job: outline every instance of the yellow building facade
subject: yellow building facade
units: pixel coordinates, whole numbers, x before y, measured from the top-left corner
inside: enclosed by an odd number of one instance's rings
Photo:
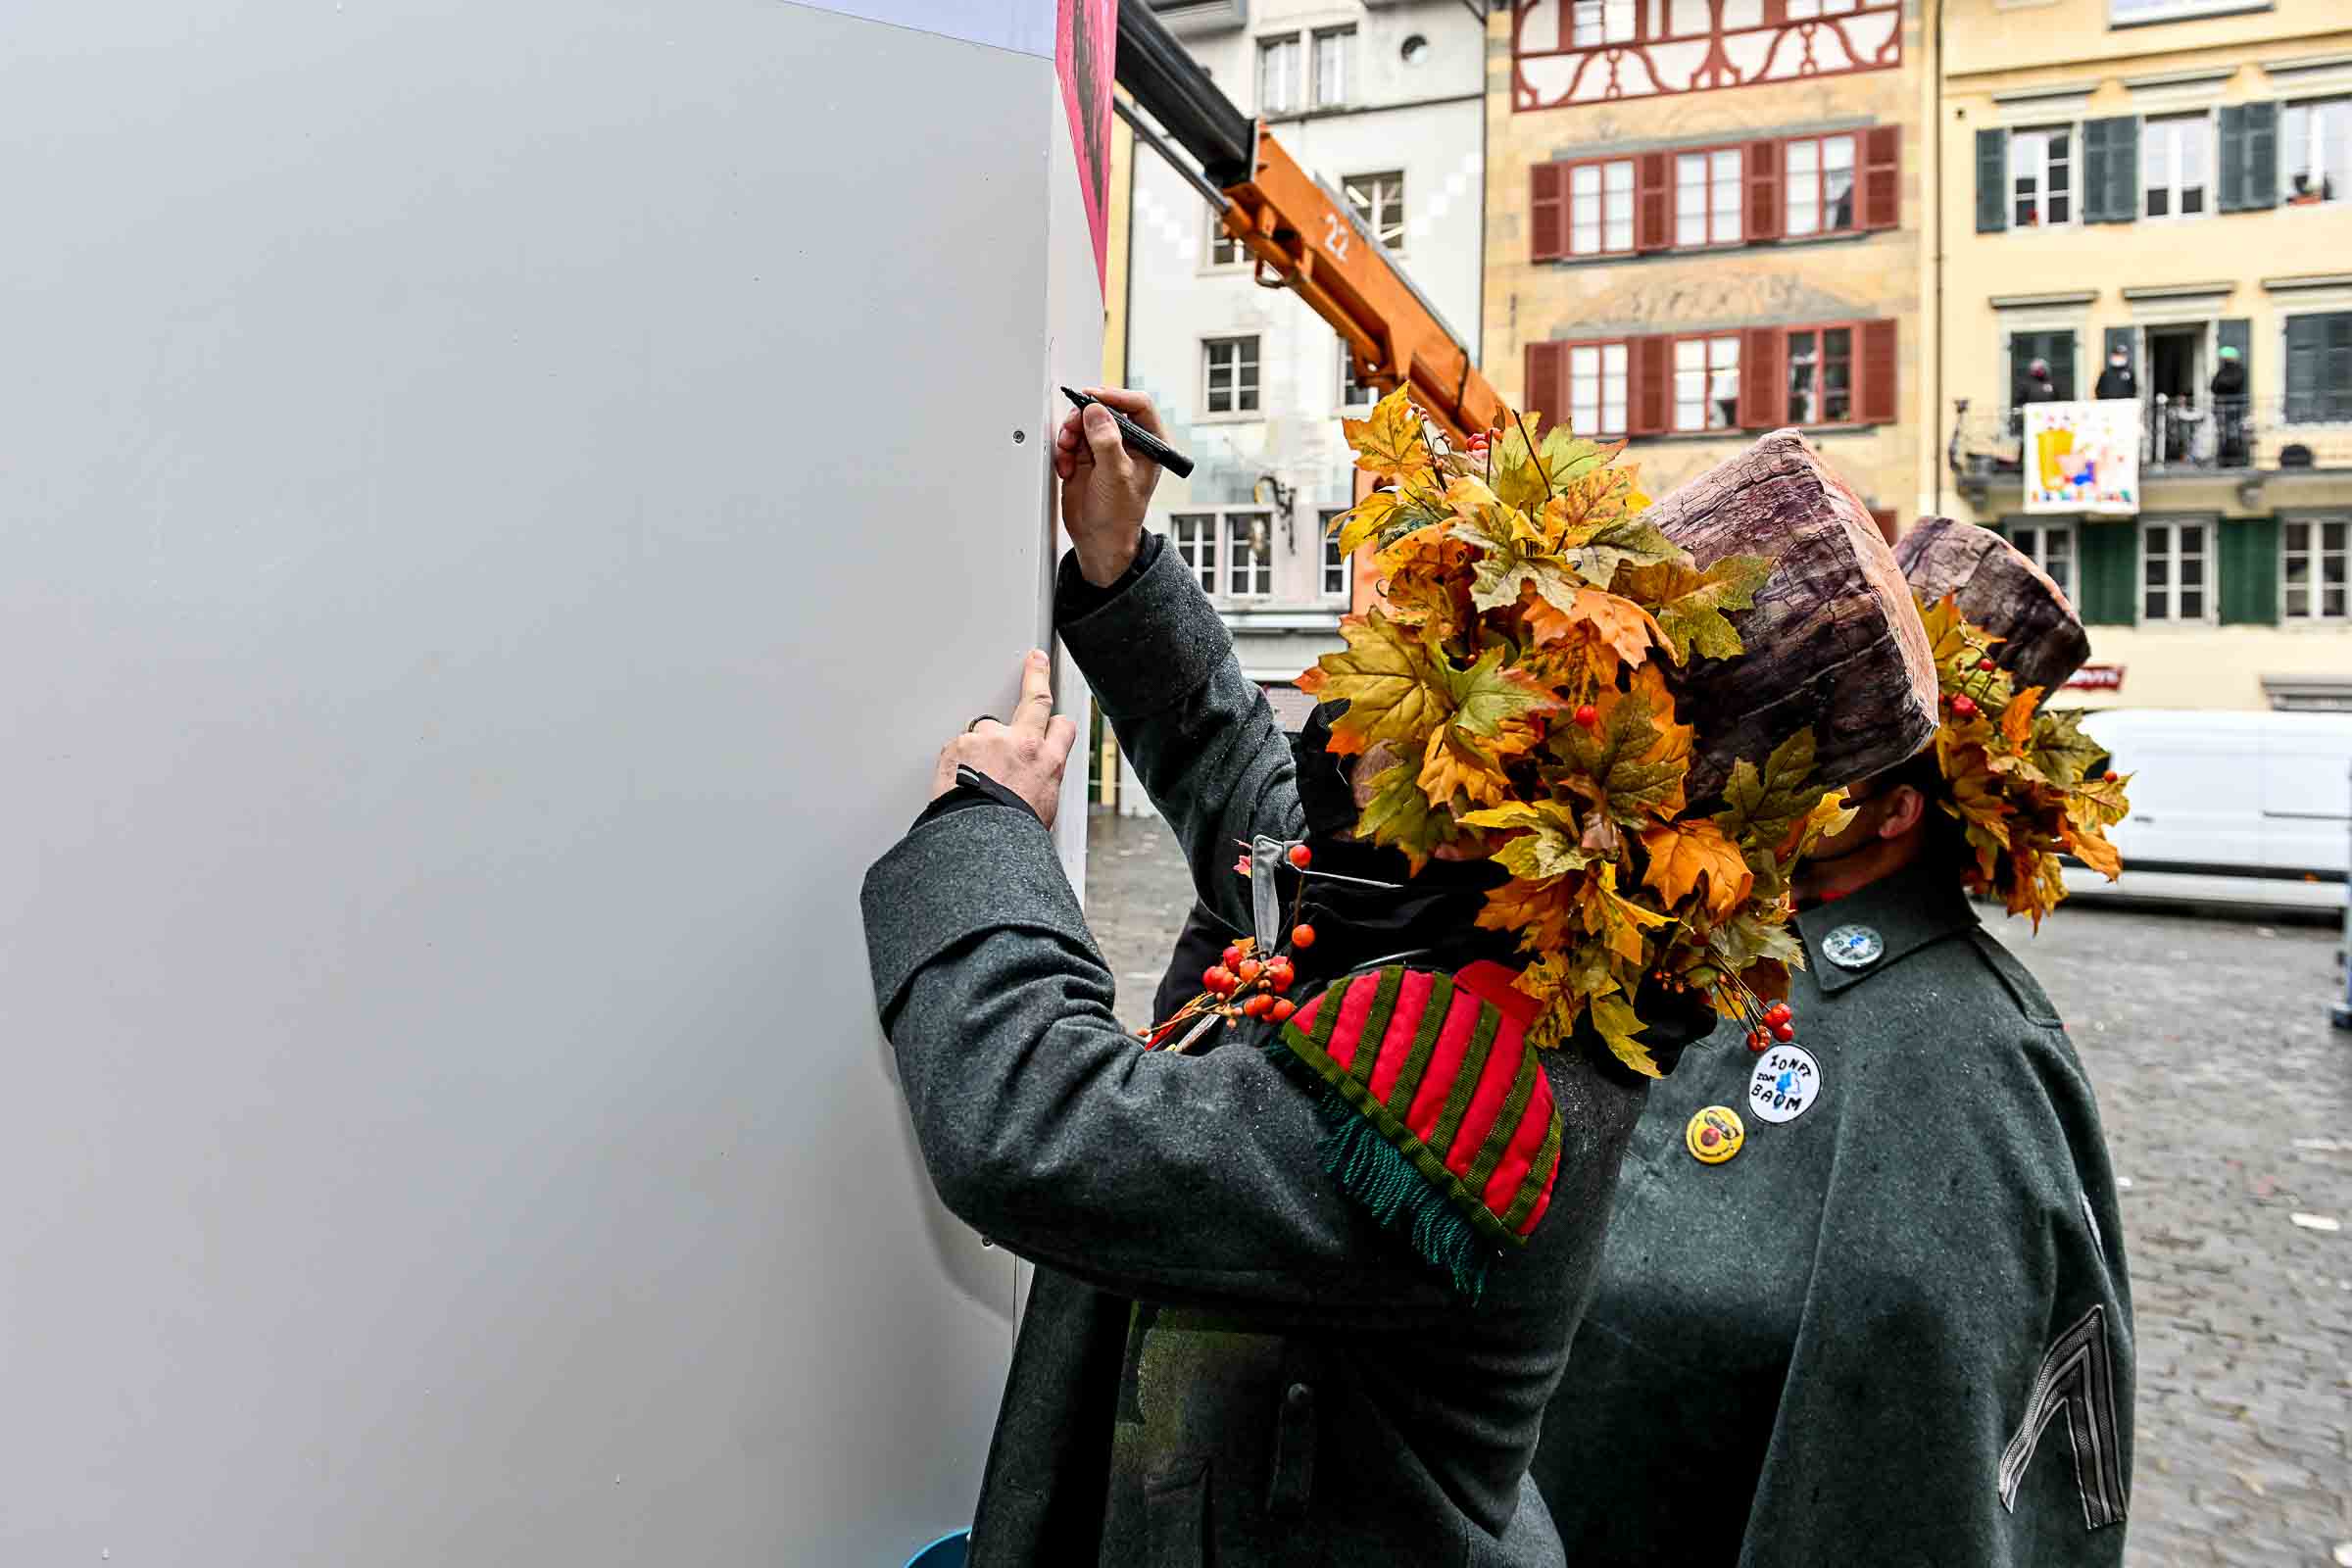
[[[1928,176],[1921,121],[1930,102],[1917,8],[1884,0],[1538,0],[1490,19],[1484,371],[1506,397],[1596,436],[1629,436],[1647,490],[1658,495],[1780,425],[1802,425],[1890,531],[1923,506],[1928,464],[1920,421],[1922,229]]]
[[[2231,708],[2352,706],[2352,584],[2346,580],[2352,530],[2352,8],[2334,0],[2225,6],[2214,0],[1949,0],[1931,133],[1944,169],[1922,285],[1933,318],[1918,386],[1931,507],[2003,530],[2066,586],[2092,628],[2092,685],[2067,695],[2087,706]],[[2028,514],[2023,406],[2041,398],[2123,401],[2139,467],[2132,514]],[[2131,379],[2105,374],[2120,352]]]

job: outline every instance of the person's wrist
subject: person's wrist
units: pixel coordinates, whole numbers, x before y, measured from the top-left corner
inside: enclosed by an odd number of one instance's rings
[[[1088,583],[1097,588],[1108,588],[1119,580],[1131,566],[1140,549],[1142,534],[1141,524],[1112,526],[1102,530],[1089,530],[1089,537],[1072,540],[1080,572]]]

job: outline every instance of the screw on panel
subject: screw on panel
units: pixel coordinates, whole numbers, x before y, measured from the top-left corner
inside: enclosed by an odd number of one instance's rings
[[[1012,433],[1012,439],[1017,444],[1025,442],[1025,430],[1016,428]]]

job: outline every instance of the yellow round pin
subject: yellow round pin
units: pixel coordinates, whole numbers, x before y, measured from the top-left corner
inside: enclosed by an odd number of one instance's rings
[[[1686,1146],[1691,1156],[1702,1163],[1717,1164],[1727,1161],[1737,1154],[1743,1144],[1744,1130],[1740,1117],[1731,1107],[1715,1105],[1701,1108],[1690,1116],[1686,1129]]]

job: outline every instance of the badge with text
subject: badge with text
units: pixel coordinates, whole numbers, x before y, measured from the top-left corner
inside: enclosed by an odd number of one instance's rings
[[[1858,924],[1844,924],[1830,931],[1822,941],[1822,952],[1831,963],[1846,969],[1862,969],[1878,961],[1885,952],[1884,939],[1874,928]]]
[[[1705,1164],[1718,1164],[1730,1159],[1740,1151],[1744,1139],[1743,1125],[1738,1113],[1727,1106],[1707,1106],[1693,1113],[1686,1127],[1686,1146],[1692,1157]]]
[[[1769,1123],[1790,1122],[1813,1104],[1823,1086],[1818,1062],[1803,1049],[1790,1045],[1777,1045],[1760,1056],[1749,1084],[1750,1113]]]

